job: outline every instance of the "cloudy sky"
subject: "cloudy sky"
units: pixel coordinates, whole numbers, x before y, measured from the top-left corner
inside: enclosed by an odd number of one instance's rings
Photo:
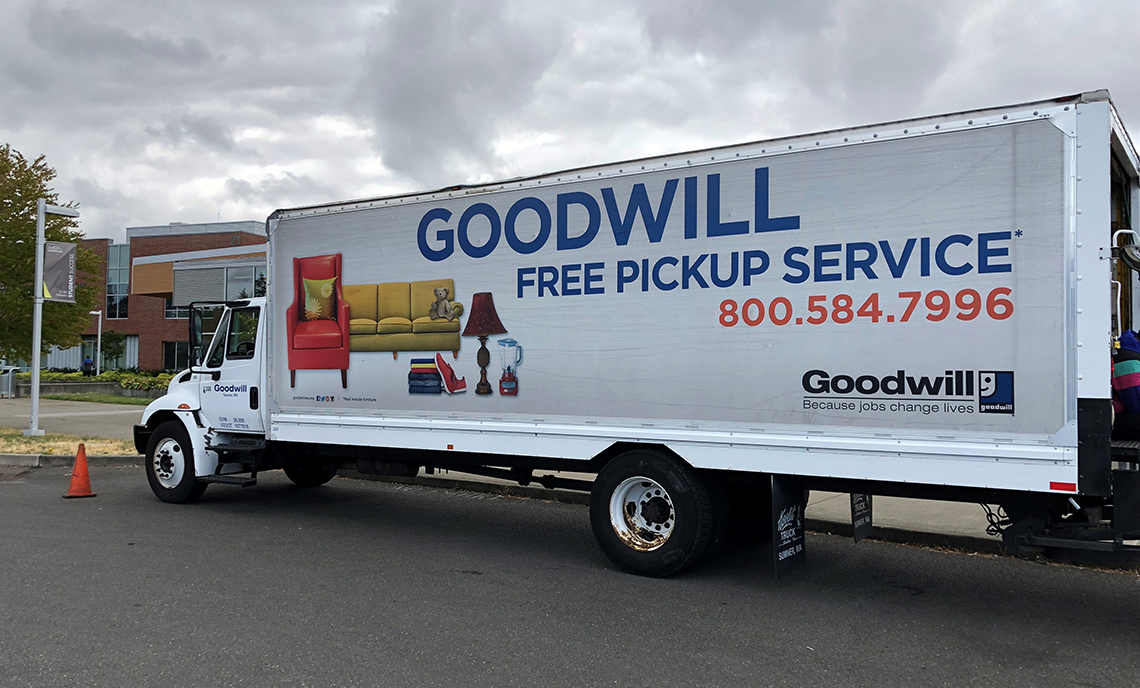
[[[405,0],[321,3],[292,0],[38,0],[0,0],[0,139],[31,157],[42,153],[57,170],[60,198],[81,203],[85,233],[121,240],[125,226],[264,218],[276,208],[496,179],[641,156],[1016,102],[1109,88],[1126,124],[1140,137],[1140,3],[1133,0],[802,0],[671,0],[621,1]]]

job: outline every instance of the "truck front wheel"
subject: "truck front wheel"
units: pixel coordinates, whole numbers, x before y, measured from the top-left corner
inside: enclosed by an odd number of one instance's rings
[[[148,481],[153,492],[161,501],[169,503],[189,503],[197,500],[205,491],[207,484],[198,482],[195,475],[193,450],[190,439],[183,425],[177,421],[167,421],[156,428],[149,439],[146,457],[146,472]]]
[[[676,573],[696,562],[706,550],[715,536],[714,508],[708,487],[695,471],[676,458],[651,451],[635,450],[617,457],[602,469],[593,484],[590,503],[591,526],[600,548],[613,563],[628,572],[646,576],[663,577]]]
[[[287,477],[297,486],[303,488],[311,488],[323,485],[331,481],[337,475],[337,469],[334,465],[330,467],[286,467],[283,469]]]

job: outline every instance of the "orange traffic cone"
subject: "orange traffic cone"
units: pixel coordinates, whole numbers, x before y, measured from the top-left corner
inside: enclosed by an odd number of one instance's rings
[[[64,498],[73,498],[94,497],[97,495],[91,491],[88,467],[84,444],[80,443],[78,449],[70,486],[68,493],[64,495]]]

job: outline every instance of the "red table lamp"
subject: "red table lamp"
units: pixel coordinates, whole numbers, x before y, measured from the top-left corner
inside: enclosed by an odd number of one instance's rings
[[[486,369],[491,361],[490,353],[486,346],[488,337],[494,335],[505,334],[507,331],[499,319],[490,292],[482,292],[473,294],[470,311],[467,316],[467,322],[462,336],[466,337],[473,336],[478,337],[480,344],[476,360],[481,370],[480,379],[475,389],[476,395],[491,395],[493,391],[491,386],[487,379]]]

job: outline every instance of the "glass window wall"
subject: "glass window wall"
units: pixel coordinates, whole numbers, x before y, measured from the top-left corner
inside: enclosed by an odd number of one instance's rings
[[[124,319],[128,317],[128,313],[130,258],[129,244],[114,244],[109,247],[107,262],[107,283],[105,319]]]

